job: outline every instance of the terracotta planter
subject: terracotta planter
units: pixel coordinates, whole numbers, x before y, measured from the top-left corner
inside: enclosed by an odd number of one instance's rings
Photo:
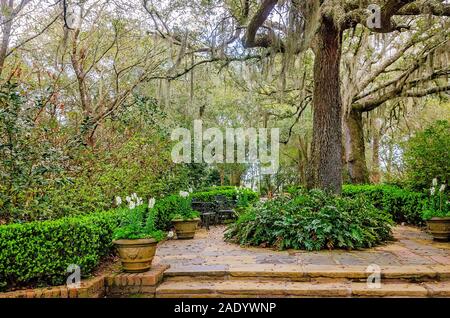
[[[174,225],[178,239],[193,239],[200,219],[196,218],[197,219],[187,220],[174,220],[172,221]]]
[[[429,230],[433,236],[434,240],[441,241],[449,241],[450,239],[450,217],[433,217],[433,218],[427,221],[427,223]]]
[[[151,264],[154,257],[156,251],[157,243],[154,239],[135,239],[131,240],[116,240],[112,242],[116,245],[122,264],[124,272],[134,273],[138,273],[147,271],[151,268]]]

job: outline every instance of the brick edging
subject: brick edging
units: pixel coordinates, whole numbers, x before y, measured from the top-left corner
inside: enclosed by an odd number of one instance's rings
[[[119,297],[128,296],[134,294],[141,294],[146,297],[155,297],[156,288],[162,281],[164,273],[169,267],[168,265],[155,265],[148,272],[132,274],[126,273],[105,274],[89,279],[82,281],[80,287],[57,286],[53,287],[32,289],[22,290],[0,293],[0,298],[93,298],[114,297]]]

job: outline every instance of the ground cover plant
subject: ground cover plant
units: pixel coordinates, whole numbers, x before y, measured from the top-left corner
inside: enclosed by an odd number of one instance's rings
[[[276,247],[280,249],[300,249],[309,250],[334,249],[354,249],[372,247],[384,243],[392,238],[391,228],[394,223],[389,213],[377,209],[367,200],[361,197],[353,198],[340,197],[328,194],[319,190],[312,190],[303,192],[293,198],[285,197],[280,197],[264,203],[260,203],[243,214],[239,218],[235,223],[229,226],[224,237],[229,241],[244,245]]]

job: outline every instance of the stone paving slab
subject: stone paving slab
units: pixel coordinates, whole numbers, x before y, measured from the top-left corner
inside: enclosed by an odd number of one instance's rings
[[[166,281],[156,289],[156,297],[166,298],[173,297],[194,297],[204,298],[227,297],[235,296],[238,297],[450,297],[450,282],[428,283],[407,283],[403,282],[387,283],[381,284],[380,288],[369,288],[366,283],[358,282],[337,282],[333,281],[315,282],[294,282],[276,281],[242,280],[238,281],[234,280],[219,281],[209,280],[196,280],[192,281]]]
[[[339,266],[367,268],[369,264],[377,264],[385,271],[394,277],[402,275],[401,268],[412,275],[417,271],[422,271],[415,274],[433,277],[450,277],[450,243],[438,243],[433,241],[430,235],[415,227],[403,226],[397,226],[394,230],[395,241],[388,244],[369,249],[348,251],[344,250],[339,250],[312,252],[291,250],[285,251],[279,251],[275,249],[254,247],[243,247],[223,241],[223,232],[226,227],[218,227],[212,227],[210,231],[200,229],[193,240],[169,240],[159,245],[157,251],[154,263],[167,264],[172,266],[168,272],[185,271],[207,272],[211,270],[219,271],[242,266],[247,266],[254,269],[261,265],[269,265],[281,271],[288,266],[297,266],[301,272],[306,268],[316,266],[324,266],[321,270],[339,272]],[[441,266],[434,269],[433,266]]]
[[[190,294],[201,295],[233,295],[264,296],[268,297],[277,296],[303,296],[312,297],[316,296],[339,297],[345,297],[350,296],[349,284],[339,283],[332,283],[314,284],[299,282],[270,282],[248,281],[203,281],[191,282],[171,281],[163,284],[158,287],[156,293],[157,297],[166,297],[171,294],[181,294],[186,295]]]

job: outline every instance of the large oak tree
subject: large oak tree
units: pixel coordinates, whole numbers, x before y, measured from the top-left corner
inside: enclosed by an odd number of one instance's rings
[[[342,104],[340,80],[340,70],[342,54],[343,32],[360,24],[377,33],[386,33],[399,32],[407,27],[397,22],[397,17],[427,14],[439,16],[448,16],[450,12],[450,5],[443,1],[385,0],[304,0],[294,0],[290,1],[291,12],[299,16],[295,30],[301,29],[301,34],[294,49],[287,44],[287,37],[281,36],[276,24],[268,18],[278,3],[278,0],[263,0],[251,16],[251,3],[247,0],[242,7],[242,16],[247,25],[243,42],[247,48],[260,47],[272,47],[278,52],[292,51],[295,53],[310,48],[315,52],[313,106],[314,110],[312,147],[307,179],[308,186],[326,189],[340,194],[342,185],[342,160],[343,156],[342,143]],[[375,15],[368,9],[370,5],[377,5],[379,9],[379,20],[371,22]],[[298,32],[292,34],[299,36]]]

